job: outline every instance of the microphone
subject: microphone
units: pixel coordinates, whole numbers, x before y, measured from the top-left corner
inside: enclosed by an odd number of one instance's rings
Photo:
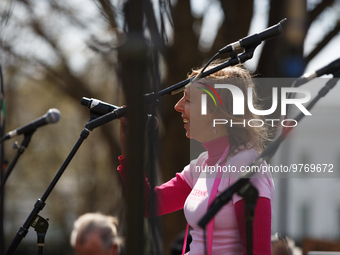
[[[87,106],[90,110],[91,112],[100,116],[104,115],[117,109],[122,107],[114,105],[109,104],[93,98],[89,99],[90,98],[83,97],[81,100],[81,105]]]
[[[285,23],[287,19],[285,18],[282,20],[277,24],[271,27],[270,27],[259,33],[256,33],[239,40],[239,41],[232,43],[226,46],[219,50],[220,54],[224,53],[228,53],[237,50],[242,49],[242,48],[246,50],[253,48],[257,46],[263,41],[271,39],[281,34],[283,30],[283,23]]]
[[[51,124],[56,123],[59,121],[60,117],[60,112],[57,108],[52,108],[47,111],[46,114],[35,120],[27,124],[12,131],[11,131],[2,137],[1,142],[5,140],[9,139],[17,135],[23,134],[35,131],[37,128],[46,124]]]
[[[97,127],[107,123],[113,120],[127,115],[128,107],[122,107],[114,105],[109,104],[101,101],[97,99],[83,97],[81,100],[81,104],[88,107],[92,113],[99,115],[99,117],[87,123],[85,126],[87,129],[92,130]],[[155,130],[158,128],[159,122],[157,117],[153,115],[153,119],[151,114],[147,114],[146,127]]]
[[[340,58],[338,58],[338,59],[323,67],[313,72],[307,73],[298,78],[295,83],[295,87],[296,87],[300,86],[317,77],[319,77],[326,74],[332,74],[340,70]]]

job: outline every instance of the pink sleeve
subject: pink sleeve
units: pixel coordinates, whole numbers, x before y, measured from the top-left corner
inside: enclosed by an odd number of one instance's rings
[[[182,173],[177,173],[175,177],[160,186],[155,187],[154,192],[155,192],[156,202],[157,208],[155,216],[159,216],[182,209],[183,209],[185,201],[187,197],[191,191],[190,187],[184,179]],[[151,199],[151,188],[147,178],[144,175],[144,214],[147,218],[152,216]],[[119,157],[120,165],[117,169],[119,172],[124,183],[126,189],[128,192],[127,181],[127,175],[126,160],[121,156]]]
[[[255,211],[255,217],[253,223],[253,255],[271,255],[271,202],[269,198],[259,197],[256,204]],[[235,203],[235,211],[239,228],[242,243],[243,247],[243,254],[246,255],[246,228],[245,213],[246,207],[243,199]]]

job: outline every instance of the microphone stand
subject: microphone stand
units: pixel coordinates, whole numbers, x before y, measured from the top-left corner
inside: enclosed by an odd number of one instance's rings
[[[233,194],[237,192],[240,195],[244,193],[251,186],[249,181],[254,172],[249,172],[247,173],[219,195],[211,205],[209,208],[207,213],[202,217],[198,223],[199,226],[204,229],[207,224],[222,207],[231,200]],[[278,138],[273,141],[262,153],[255,162],[248,166],[256,166],[260,165],[264,161],[269,160],[276,152],[281,143],[282,143],[292,129],[292,127],[287,127]],[[305,109],[309,110],[313,107],[320,98],[325,96],[336,84],[340,77],[339,71],[335,73],[333,73],[333,78],[326,83],[324,87],[320,90],[318,94],[308,105]],[[305,116],[302,112],[293,119],[299,121]],[[252,254],[250,248],[247,247],[247,254]],[[248,237],[249,233],[247,233],[247,243],[248,245]],[[254,212],[250,212],[250,214]]]
[[[35,130],[24,134],[24,138],[20,146],[18,146],[16,142],[14,147],[18,150],[17,153],[10,164],[1,183],[0,190],[1,193],[3,193],[6,181],[14,168],[20,157],[28,146],[32,136],[35,131]],[[32,227],[34,227],[37,233],[37,235],[38,255],[42,255],[42,252],[44,244],[44,240],[48,226],[48,221],[40,216],[39,215],[34,219],[36,220],[32,223]]]
[[[84,128],[80,135],[80,137],[73,148],[54,178],[45,192],[41,198],[37,200],[32,211],[26,220],[22,227],[20,227],[10,245],[6,250],[5,255],[9,255],[13,254],[18,246],[22,240],[26,235],[30,226],[34,227],[37,232],[38,238],[38,254],[40,255],[42,254],[42,250],[44,243],[44,237],[46,233],[48,226],[48,222],[42,217],[37,214],[45,207],[45,202],[48,197],[59,180],[74,156],[85,139],[89,136],[90,132],[87,128]]]
[[[28,146],[32,136],[33,135],[35,130],[34,131],[27,133],[24,134],[24,138],[22,142],[19,147],[16,142],[14,146],[17,150],[17,153],[8,167],[5,173],[4,177],[1,182],[0,191],[1,194],[4,190],[4,186],[8,178],[15,166],[20,157]]]

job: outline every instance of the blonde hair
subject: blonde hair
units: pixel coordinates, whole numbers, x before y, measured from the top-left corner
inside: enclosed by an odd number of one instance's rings
[[[229,136],[230,147],[228,156],[232,156],[243,150],[253,148],[260,152],[262,152],[269,138],[268,124],[265,124],[261,127],[251,127],[247,125],[236,125],[230,126],[230,119],[234,122],[242,122],[243,120],[258,119],[262,118],[248,110],[245,99],[244,114],[236,116],[232,114],[233,108],[233,100],[232,93],[227,89],[216,89],[216,90],[220,97],[222,102],[222,107],[219,103],[217,108],[212,102],[208,100],[208,108],[211,114],[215,114],[218,116],[222,116],[229,121],[226,126]],[[198,80],[198,81],[214,87],[214,84],[231,84],[237,86],[243,93],[246,97],[248,87],[252,88],[253,105],[256,109],[260,109],[260,100],[256,92],[254,83],[250,72],[243,67],[243,65],[238,65],[225,68]],[[194,69],[188,76],[189,78],[198,74],[203,69]],[[217,66],[219,62],[213,62],[207,69],[207,70]]]

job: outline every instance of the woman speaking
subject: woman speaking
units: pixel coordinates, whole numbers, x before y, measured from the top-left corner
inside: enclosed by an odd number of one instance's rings
[[[163,215],[183,208],[187,222],[193,228],[190,232],[192,238],[189,255],[205,255],[204,233],[197,223],[205,214],[211,202],[222,192],[242,176],[241,169],[247,166],[257,158],[263,149],[268,137],[267,129],[262,124],[257,127],[244,125],[251,119],[261,119],[250,111],[245,104],[244,109],[244,115],[233,115],[233,96],[229,89],[221,88],[215,88],[215,84],[231,84],[239,88],[247,96],[248,87],[252,89],[253,105],[258,108],[258,100],[250,74],[246,69],[240,66],[225,68],[204,78],[198,79],[185,89],[183,96],[174,107],[181,114],[187,138],[198,140],[206,150],[176,174],[174,178],[154,189],[156,200],[156,215]],[[242,197],[234,194],[231,201],[223,206],[207,226],[207,252],[214,255],[237,254],[246,254],[246,238],[245,203]],[[253,254],[271,255],[271,227],[274,187],[272,179],[269,173],[264,174],[256,173],[250,181],[258,191],[259,197],[256,204],[253,225]],[[122,154],[119,158],[120,162],[118,169],[122,178],[126,182],[126,170],[127,118],[120,118],[120,137],[122,148]],[[151,217],[151,210],[149,201],[151,190],[147,178],[145,178],[144,192],[145,206],[145,217]],[[200,70],[193,70],[189,77],[199,74]],[[227,120],[220,124],[216,124],[216,120]],[[213,64],[210,68],[217,65]]]

